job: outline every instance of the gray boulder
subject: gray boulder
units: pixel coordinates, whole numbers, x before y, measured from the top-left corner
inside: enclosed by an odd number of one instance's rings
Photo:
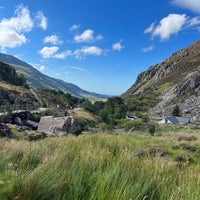
[[[37,131],[39,132],[49,134],[47,135],[60,136],[70,134],[80,135],[83,130],[84,130],[84,126],[82,122],[77,119],[76,119],[71,116],[58,117],[48,116],[43,116],[45,117],[41,117],[40,122],[39,122]]]

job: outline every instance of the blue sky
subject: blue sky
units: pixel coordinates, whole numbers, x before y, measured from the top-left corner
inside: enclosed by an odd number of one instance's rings
[[[67,82],[73,83],[86,90],[104,94],[118,95],[126,91],[134,82],[138,74],[146,69],[150,66],[164,60],[174,52],[191,44],[199,39],[200,33],[200,0],[141,0],[137,1],[129,0],[55,0],[48,1],[18,0],[14,1],[0,0],[0,52],[10,54],[16,56],[32,65],[43,73],[49,76],[61,79]]]

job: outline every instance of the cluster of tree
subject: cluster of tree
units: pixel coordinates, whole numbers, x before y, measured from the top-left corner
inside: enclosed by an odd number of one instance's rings
[[[25,77],[23,73],[20,73],[18,76],[18,80],[17,81],[19,86],[21,86],[27,89],[31,89],[30,88]]]
[[[54,95],[62,101],[66,103],[65,104],[69,105],[71,107],[76,107],[82,105],[82,104],[84,100],[85,99],[83,99],[73,96],[69,93],[64,93],[64,92],[60,90],[44,89],[43,90],[44,92],[49,93]]]
[[[122,98],[118,97],[110,97],[106,102],[98,101],[97,101],[93,104],[90,102],[88,100],[83,103],[83,108],[91,112],[100,117],[101,120],[107,124],[114,125],[116,125],[119,119],[125,118],[127,110],[128,109],[124,102]]]

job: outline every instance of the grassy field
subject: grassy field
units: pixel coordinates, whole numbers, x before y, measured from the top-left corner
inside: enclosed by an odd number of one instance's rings
[[[0,139],[0,200],[90,200],[175,200],[200,200],[200,130],[182,127],[162,127],[155,131],[155,136],[150,136],[148,132],[135,132],[130,134],[120,133],[106,133],[90,134],[86,133],[77,137],[71,136],[56,138],[47,138],[43,140],[32,142],[22,140],[4,139]],[[160,148],[168,155],[162,157],[158,154],[151,155],[150,149],[157,149]],[[176,161],[178,155],[189,159]],[[136,156],[137,152],[146,152],[145,156]],[[182,148],[186,145],[194,147],[193,151],[189,148]],[[182,141],[180,138],[184,140],[190,138],[197,139],[190,141]]]

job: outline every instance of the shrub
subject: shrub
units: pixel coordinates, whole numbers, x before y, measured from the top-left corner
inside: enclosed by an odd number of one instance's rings
[[[152,135],[153,136],[156,130],[156,129],[155,125],[151,125],[149,128],[149,132],[151,136]]]
[[[178,105],[176,105],[172,112],[173,117],[174,116],[176,116],[180,117],[181,116],[180,113],[180,109]]]

